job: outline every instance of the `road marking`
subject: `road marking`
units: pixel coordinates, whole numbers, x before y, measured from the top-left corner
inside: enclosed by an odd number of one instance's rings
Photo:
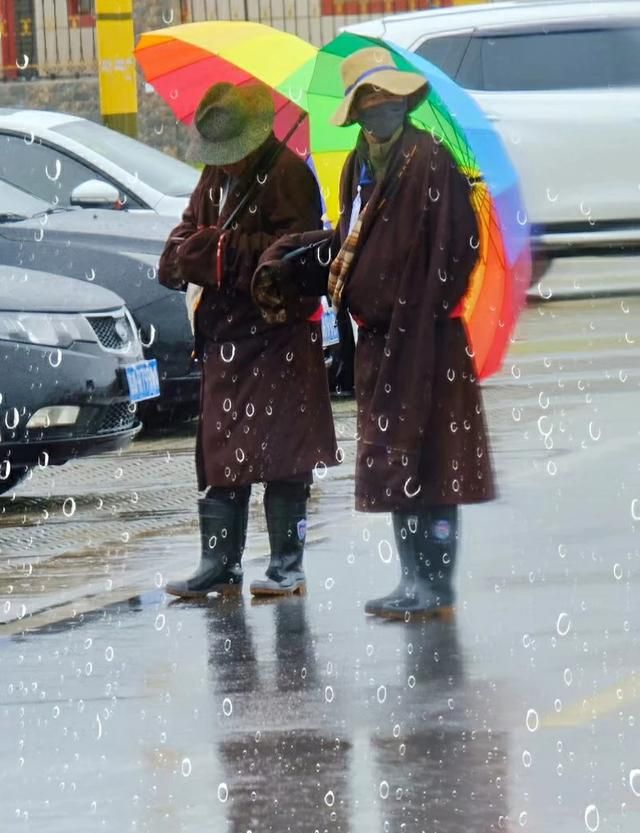
[[[544,717],[541,722],[541,727],[576,727],[601,718],[634,702],[640,700],[640,680],[632,677],[598,694],[575,703],[563,709],[559,712],[551,712]]]

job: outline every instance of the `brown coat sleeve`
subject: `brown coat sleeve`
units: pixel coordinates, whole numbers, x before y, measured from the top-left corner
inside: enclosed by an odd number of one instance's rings
[[[440,290],[435,314],[440,318],[449,317],[464,297],[469,285],[469,280],[478,259],[479,245],[479,229],[476,215],[471,202],[471,187],[466,177],[462,175],[451,158],[446,154],[446,164],[442,164],[444,197],[442,206],[438,209],[437,204],[432,208],[429,226],[429,244],[434,255]],[[435,255],[442,242],[446,241],[445,251]]]
[[[309,169],[298,159],[285,152],[276,168],[269,176],[273,178],[272,187],[264,199],[258,201],[256,207],[258,211],[265,212],[265,229],[257,232],[248,233],[242,229],[241,220],[236,229],[224,234],[224,282],[230,281],[234,290],[249,294],[253,276],[263,253],[283,235],[322,228],[322,211],[320,194],[315,178]]]
[[[216,227],[206,227],[199,229],[196,221],[197,207],[206,196],[205,192],[207,185],[204,177],[210,177],[206,167],[198,183],[183,214],[182,220],[172,231],[166,243],[160,259],[158,276],[160,283],[170,288],[184,290],[188,282],[203,286],[214,285],[216,281],[215,262],[217,246],[219,236]]]

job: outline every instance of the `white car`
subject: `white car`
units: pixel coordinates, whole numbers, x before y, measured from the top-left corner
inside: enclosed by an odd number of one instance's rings
[[[0,178],[39,198],[62,207],[73,205],[84,206],[118,207],[130,210],[149,211],[173,217],[180,217],[199,178],[199,172],[187,164],[127,136],[84,118],[47,111],[0,108]]]
[[[640,276],[640,183],[635,154],[640,142],[640,2],[634,0],[583,2],[517,2],[462,6],[391,16],[347,27],[348,31],[381,38],[414,52],[437,65],[473,96],[501,135],[520,176],[532,234],[537,277],[550,268],[544,282],[553,285],[552,276],[564,278],[564,285],[587,289],[592,281],[605,277],[610,288],[629,288]]]

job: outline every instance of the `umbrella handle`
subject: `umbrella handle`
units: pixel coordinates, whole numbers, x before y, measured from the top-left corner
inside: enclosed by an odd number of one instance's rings
[[[292,260],[305,254],[327,243],[327,239],[322,239],[322,240],[311,243],[293,250],[285,254],[281,259],[284,262]]]

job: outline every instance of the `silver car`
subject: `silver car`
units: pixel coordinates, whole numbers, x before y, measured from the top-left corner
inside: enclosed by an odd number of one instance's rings
[[[519,173],[533,235],[536,275],[545,275],[544,286],[569,293],[588,291],[604,279],[608,289],[623,290],[640,283],[640,184],[636,163],[636,149],[640,143],[640,3],[635,0],[598,0],[594,2],[555,2],[499,3],[447,8],[387,17],[348,27],[349,31],[382,38],[416,53],[438,66],[471,93],[498,130]]]
[[[129,210],[150,211],[173,217],[180,217],[199,178],[199,172],[192,167],[143,143],[84,118],[48,111],[0,108],[0,178],[48,202],[62,206],[121,207]]]

